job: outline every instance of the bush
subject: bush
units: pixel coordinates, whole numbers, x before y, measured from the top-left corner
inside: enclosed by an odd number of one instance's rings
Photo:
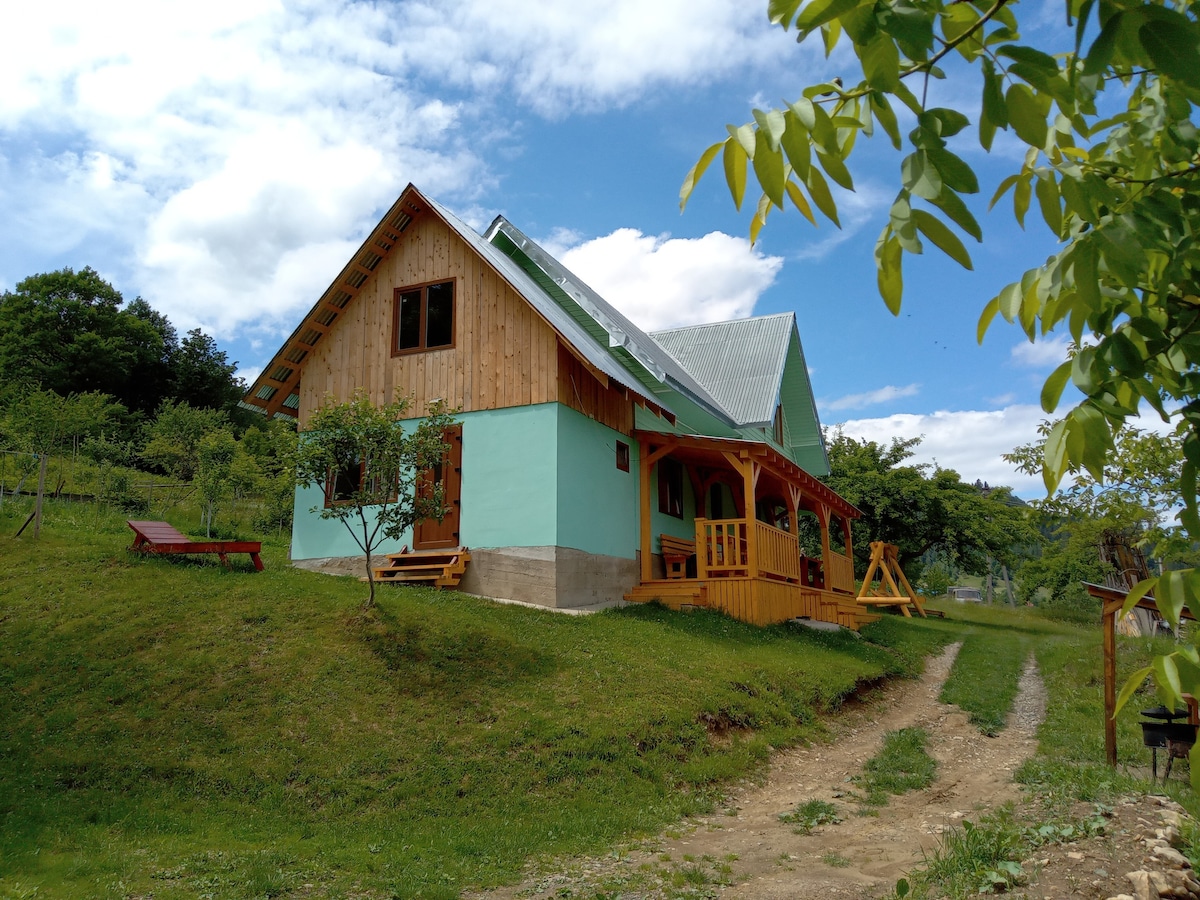
[[[1042,615],[1050,620],[1088,624],[1094,624],[1099,621],[1100,615],[1099,602],[1090,596],[1082,583],[1070,584],[1051,594],[1045,599],[1039,602],[1038,608]]]

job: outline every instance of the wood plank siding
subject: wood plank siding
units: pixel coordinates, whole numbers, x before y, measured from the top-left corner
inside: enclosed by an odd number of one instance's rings
[[[422,415],[428,403],[438,398],[465,412],[559,401],[627,435],[633,430],[633,400],[618,384],[604,384],[564,346],[555,331],[497,272],[436,215],[426,211],[415,216],[398,243],[362,284],[353,300],[319,340],[305,361],[299,392],[301,426],[328,393],[344,400],[361,386],[376,403],[391,399],[397,391],[413,400],[413,414]],[[396,289],[449,280],[454,282],[453,346],[393,356],[393,321]]]

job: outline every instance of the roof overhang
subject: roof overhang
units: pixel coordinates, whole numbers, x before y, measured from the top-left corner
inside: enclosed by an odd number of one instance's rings
[[[638,429],[632,433],[642,446],[671,447],[670,455],[686,462],[711,462],[728,454],[757,462],[764,470],[785,483],[799,488],[803,494],[820,502],[839,515],[848,519],[859,518],[863,513],[814,476],[767,444],[762,442],[692,435],[680,435]]]

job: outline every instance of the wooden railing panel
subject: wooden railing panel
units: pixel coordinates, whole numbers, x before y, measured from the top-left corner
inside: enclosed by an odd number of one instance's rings
[[[801,576],[799,547],[797,536],[762,522],[756,521],[757,558],[759,574],[771,576],[793,582],[799,581]]]
[[[718,520],[696,519],[697,578],[741,576],[748,575],[746,521],[742,519],[724,519]]]
[[[830,551],[825,573],[826,577],[826,588],[830,590],[851,593],[855,593],[855,584],[852,557]]]

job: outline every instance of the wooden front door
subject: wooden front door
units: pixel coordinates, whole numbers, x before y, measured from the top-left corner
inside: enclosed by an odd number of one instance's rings
[[[431,519],[418,522],[414,527],[414,550],[460,547],[462,438],[462,425],[455,425],[445,430],[443,434],[447,447],[443,462],[428,473],[428,480],[419,478],[417,489],[424,483],[442,483],[447,511],[441,522]]]

